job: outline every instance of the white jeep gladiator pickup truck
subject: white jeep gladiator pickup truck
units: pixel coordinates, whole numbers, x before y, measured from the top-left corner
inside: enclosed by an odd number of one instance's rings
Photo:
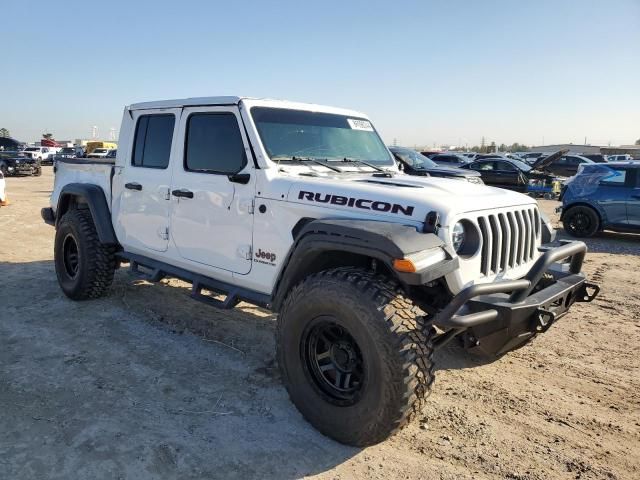
[[[366,115],[351,110],[281,101],[235,97],[216,97],[138,103],[125,108],[116,160],[60,159],[50,206],[41,210],[44,221],[55,226],[55,268],[63,293],[75,300],[97,298],[110,287],[116,267],[128,263],[131,271],[155,282],[170,275],[192,283],[192,297],[220,308],[232,308],[242,300],[277,311],[277,359],[288,394],[305,418],[323,433],[343,443],[361,446],[379,442],[408,423],[422,407],[434,380],[432,351],[457,337],[467,349],[490,355],[501,355],[546,330],[577,301],[591,301],[599,290],[580,273],[586,249],[581,241],[550,249],[541,246],[551,238],[552,230],[531,198],[514,192],[449,179],[409,176],[399,172],[391,155]]]

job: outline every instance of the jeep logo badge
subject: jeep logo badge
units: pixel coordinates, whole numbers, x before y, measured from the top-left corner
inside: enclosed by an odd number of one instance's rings
[[[269,265],[275,265],[276,255],[275,253],[267,252],[263,251],[259,248],[255,253],[255,257],[254,262],[261,263]]]

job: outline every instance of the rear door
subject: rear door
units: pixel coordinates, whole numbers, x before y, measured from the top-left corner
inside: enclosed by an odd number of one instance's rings
[[[251,157],[238,109],[234,106],[184,108],[180,123],[181,143],[179,158],[174,163],[172,189],[171,237],[182,257],[191,261],[241,274],[249,273],[252,264],[253,202],[255,190],[255,177],[253,166],[248,162]]]
[[[122,188],[120,197],[120,209],[117,218],[117,228],[119,236],[127,248],[160,251],[167,251],[170,204],[169,191],[172,171],[169,166],[176,140],[178,122],[180,117],[180,109],[163,109],[161,110],[143,110],[133,111],[135,130],[132,148],[127,154],[125,160],[126,164],[120,172],[117,180]]]
[[[500,184],[503,188],[507,188],[515,190],[519,188],[519,184],[520,172],[517,168],[510,163],[506,161],[495,161],[495,171],[494,173]]]
[[[627,224],[635,229],[640,229],[640,168],[627,168],[627,174],[628,178],[627,183],[629,190],[629,195],[627,201]]]

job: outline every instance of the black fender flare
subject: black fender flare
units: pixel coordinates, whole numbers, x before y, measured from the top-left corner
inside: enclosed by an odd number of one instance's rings
[[[309,220],[300,228],[294,228],[294,242],[285,260],[273,290],[272,303],[274,311],[278,311],[288,291],[309,273],[315,273],[313,267],[323,254],[334,252],[350,253],[371,258],[383,263],[403,285],[420,285],[436,279],[456,269],[458,265],[458,259],[439,237],[432,233],[421,233],[414,227],[391,222],[349,219]],[[393,269],[393,260],[403,258],[410,254],[430,249],[441,249],[445,251],[445,260],[431,266],[425,271],[413,273],[402,273]]]
[[[56,216],[55,225],[57,226],[61,218],[68,210],[73,199],[79,199],[88,206],[94,222],[99,239],[102,244],[118,244],[117,238],[111,220],[111,213],[104,193],[101,187],[93,184],[70,183],[64,186],[59,196],[56,212]]]

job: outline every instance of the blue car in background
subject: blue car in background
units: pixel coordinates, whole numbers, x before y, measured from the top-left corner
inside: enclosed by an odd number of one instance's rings
[[[569,179],[563,189],[562,199],[561,218],[565,231],[570,235],[576,237],[589,237],[602,230],[611,230],[619,232],[640,232],[640,162],[617,162],[613,163],[584,164],[575,176]]]

